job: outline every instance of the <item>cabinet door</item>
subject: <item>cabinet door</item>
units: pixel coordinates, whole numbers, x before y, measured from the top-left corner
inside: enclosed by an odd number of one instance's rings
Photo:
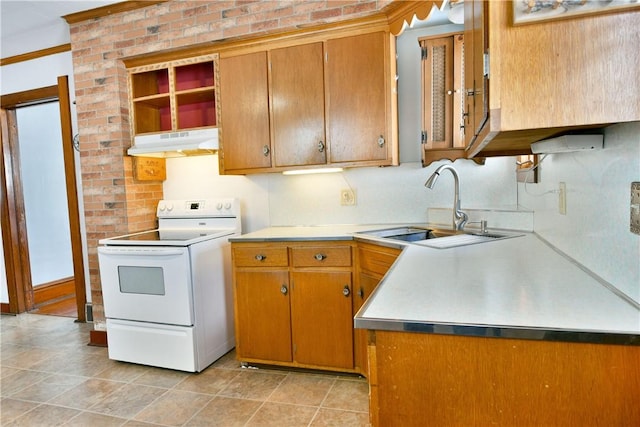
[[[352,306],[352,281],[350,272],[338,272],[298,271],[292,273],[291,316],[292,315],[294,356],[296,362],[302,364],[353,369],[353,329]]]
[[[471,144],[488,119],[488,79],[485,75],[484,56],[487,45],[487,33],[485,7],[484,1],[475,1],[465,2],[465,32],[464,36],[465,44],[465,52],[464,50],[466,99],[465,130],[465,142],[467,146]]]
[[[221,163],[224,171],[229,171],[271,167],[271,151],[269,127],[268,89],[267,78],[267,52],[258,52],[256,53],[220,59],[219,82],[220,91],[221,135],[222,154]]]
[[[389,158],[390,144],[387,126],[387,92],[385,78],[385,34],[381,32],[329,40],[326,42],[327,50],[326,76],[327,88],[327,124],[331,163],[346,163],[350,162],[384,160]]]
[[[257,270],[251,271],[244,270],[235,272],[235,287],[236,351],[238,359],[242,358],[292,362],[291,340],[290,303],[288,279],[288,270]]]
[[[463,112],[464,74],[463,65],[464,38],[461,33],[445,37],[419,39],[422,50],[422,101],[423,139],[424,149],[464,148],[464,140]]]
[[[368,367],[367,346],[367,331],[363,329],[354,329],[354,356],[356,369],[363,375],[369,377]],[[362,272],[359,276],[359,285],[353,298],[353,309],[354,316],[368,298],[379,283],[381,279]]]
[[[353,310],[354,316],[364,304],[400,254],[401,250],[397,249],[365,244],[359,244],[358,251],[358,263],[359,267],[358,284],[354,290],[353,301]],[[362,329],[354,329],[354,349],[355,367],[362,374],[368,377],[367,338],[367,331]]]
[[[422,107],[423,117],[423,142],[425,149],[444,148],[449,148],[453,146],[452,137],[452,126],[453,96],[455,88],[453,84],[453,60],[454,56],[453,43],[453,37],[442,37],[435,39],[428,39],[421,42],[422,53],[423,100]]]
[[[275,166],[280,167],[304,165],[321,165],[326,163],[326,151],[324,109],[323,50],[322,43],[309,44],[272,50],[270,54],[271,98],[272,128]]]

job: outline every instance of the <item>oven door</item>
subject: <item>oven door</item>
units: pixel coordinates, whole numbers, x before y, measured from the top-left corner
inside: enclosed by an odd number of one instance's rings
[[[194,325],[193,302],[189,254],[188,247],[105,246],[100,246],[98,250],[105,318],[141,321],[155,323],[189,326]]]

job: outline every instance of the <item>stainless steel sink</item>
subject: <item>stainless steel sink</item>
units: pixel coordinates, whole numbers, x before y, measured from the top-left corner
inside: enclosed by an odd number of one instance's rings
[[[408,226],[404,226],[402,227],[398,227],[371,231],[367,231],[358,233],[382,238],[412,242],[460,234],[464,234],[464,232],[452,230],[445,230]]]
[[[467,245],[491,241],[520,236],[523,234],[504,233],[461,231],[410,226],[397,227],[368,231],[360,232],[358,234],[371,236],[386,239],[403,241],[441,249]]]

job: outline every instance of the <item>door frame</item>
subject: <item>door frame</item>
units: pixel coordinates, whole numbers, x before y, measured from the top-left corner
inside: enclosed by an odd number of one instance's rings
[[[1,207],[0,212],[9,301],[9,311],[15,314],[30,310],[34,307],[33,289],[31,279],[25,214],[22,187],[19,174],[17,143],[17,130],[15,109],[19,107],[55,101],[59,102],[67,199],[74,274],[77,321],[86,323],[86,289],[77,186],[70,103],[68,76],[59,76],[56,85],[0,96],[0,113],[2,154],[0,160]]]

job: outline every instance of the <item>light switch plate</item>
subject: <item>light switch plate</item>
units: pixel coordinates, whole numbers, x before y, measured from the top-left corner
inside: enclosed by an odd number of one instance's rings
[[[640,182],[632,182],[631,185],[630,225],[630,232],[640,235]]]

